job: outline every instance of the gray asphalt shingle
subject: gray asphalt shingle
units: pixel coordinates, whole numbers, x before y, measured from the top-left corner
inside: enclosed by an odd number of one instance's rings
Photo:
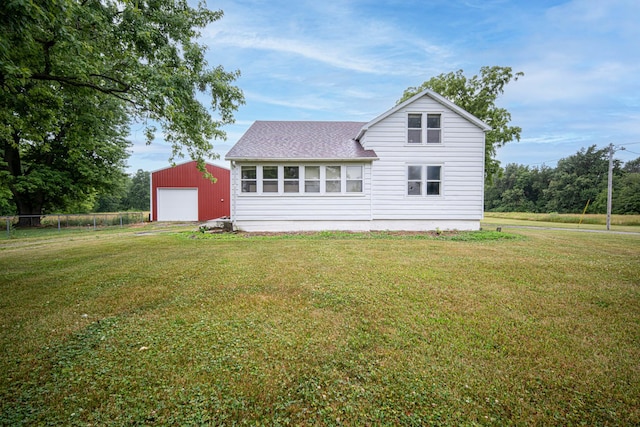
[[[226,155],[226,160],[315,160],[352,160],[377,158],[376,153],[372,150],[365,150],[359,142],[354,139],[366,123],[362,122],[295,121],[256,121],[252,125]]]

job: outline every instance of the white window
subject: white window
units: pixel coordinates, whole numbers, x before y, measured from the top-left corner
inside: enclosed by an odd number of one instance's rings
[[[363,190],[363,175],[362,166],[346,166],[346,192],[351,193],[361,193]]]
[[[262,166],[262,179],[263,187],[262,191],[265,193],[278,193],[278,183],[279,181],[278,166]]]
[[[419,165],[410,165],[407,169],[407,195],[412,196],[419,196],[423,195],[430,196],[438,196],[442,194],[442,165],[429,165],[425,166]]]
[[[422,143],[422,114],[408,114],[408,143]]]
[[[300,184],[299,177],[300,179],[299,170],[300,168],[297,166],[284,166],[284,193],[300,193]]]
[[[325,193],[341,193],[341,166],[326,166],[325,173]]]
[[[441,195],[441,174],[442,166],[426,166],[426,195]]]
[[[422,174],[423,166],[408,166],[408,195],[422,195]]]
[[[305,166],[304,168],[305,178],[304,176],[305,182],[305,193],[320,193],[320,166]]]
[[[256,166],[241,166],[241,192],[254,193],[257,191],[257,179],[256,170],[257,170]]]
[[[407,142],[410,144],[421,144],[426,141],[427,144],[438,144],[442,142],[441,113],[430,113],[426,114],[418,113],[409,113],[407,116]],[[426,130],[424,125],[426,117]]]
[[[278,165],[271,164],[258,166],[241,166],[240,174],[241,192],[246,193],[291,195],[302,194],[315,195],[325,194],[329,195],[363,193],[364,189],[364,166],[360,164],[332,165]]]
[[[427,114],[427,143],[441,143],[441,114]]]

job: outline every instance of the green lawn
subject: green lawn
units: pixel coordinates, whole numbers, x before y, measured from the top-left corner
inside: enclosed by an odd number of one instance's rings
[[[119,233],[99,233],[0,242],[0,425],[12,425],[422,425],[640,425],[640,236],[521,229],[457,236],[328,233],[277,236],[215,235],[169,232],[140,235],[129,229]]]

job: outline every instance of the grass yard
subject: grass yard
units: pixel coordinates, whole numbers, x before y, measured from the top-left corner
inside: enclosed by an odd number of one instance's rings
[[[0,243],[0,425],[508,425],[640,425],[640,236],[543,230],[511,230],[507,233],[480,232],[456,240],[449,236],[327,233],[277,236],[216,235],[170,232],[140,235],[131,231]]]

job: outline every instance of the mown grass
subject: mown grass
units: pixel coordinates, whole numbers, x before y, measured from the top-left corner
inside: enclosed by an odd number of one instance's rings
[[[201,238],[200,233],[105,234],[77,240],[61,239],[23,246],[5,246],[0,253],[0,423],[8,425],[60,424],[65,425],[257,425],[638,425],[640,418],[640,240],[637,236],[518,229],[512,233],[478,233],[475,240],[405,235],[325,233],[289,236],[224,235]]]

